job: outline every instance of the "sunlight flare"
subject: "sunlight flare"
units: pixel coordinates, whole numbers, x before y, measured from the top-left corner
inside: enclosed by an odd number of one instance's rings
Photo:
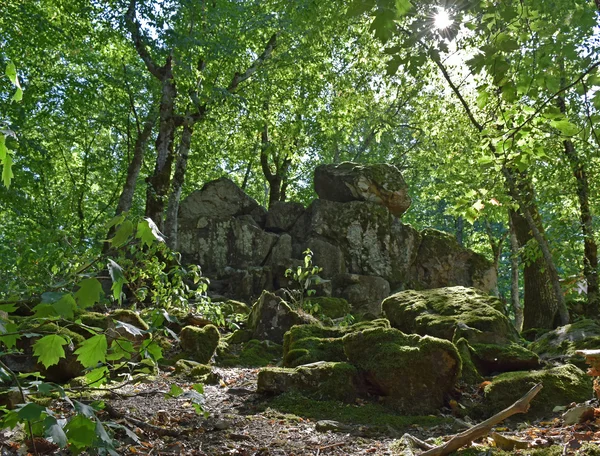
[[[453,24],[453,20],[450,16],[449,12],[443,7],[437,7],[438,10],[434,17],[434,25],[435,29],[440,30],[445,29],[449,27]]]

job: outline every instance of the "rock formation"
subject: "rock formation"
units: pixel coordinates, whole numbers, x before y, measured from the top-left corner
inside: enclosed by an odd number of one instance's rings
[[[405,184],[398,170],[390,165],[360,165],[347,164],[319,166],[315,174],[315,186],[320,196],[305,209],[298,203],[278,202],[268,212],[227,178],[222,178],[208,183],[182,201],[179,214],[179,250],[185,263],[199,264],[204,274],[211,279],[211,293],[251,302],[265,290],[274,290],[291,285],[284,272],[287,268],[302,264],[303,253],[308,247],[313,253],[313,263],[323,269],[320,275],[324,281],[319,287],[319,294],[341,297],[349,301],[354,313],[379,314],[381,301],[393,291],[411,288],[420,289],[457,285],[472,286],[489,293],[496,285],[495,269],[484,257],[460,246],[451,235],[429,229],[420,232],[396,218],[410,206]]]

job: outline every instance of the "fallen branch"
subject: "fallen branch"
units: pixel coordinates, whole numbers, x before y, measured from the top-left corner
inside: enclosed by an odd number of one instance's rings
[[[488,434],[493,427],[507,418],[518,413],[525,413],[529,410],[530,402],[542,388],[542,384],[538,383],[521,398],[512,405],[481,423],[472,427],[461,433],[456,435],[444,444],[440,446],[431,449],[420,454],[420,456],[442,456],[447,455],[470,443],[475,440]]]

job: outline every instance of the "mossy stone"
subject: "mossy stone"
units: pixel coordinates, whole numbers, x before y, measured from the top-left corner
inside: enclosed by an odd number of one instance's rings
[[[348,334],[343,339],[345,352],[350,362],[366,373],[366,378],[373,388],[397,411],[420,414],[434,412],[443,405],[447,395],[453,388],[461,370],[461,360],[456,348],[450,341],[427,336],[407,335],[396,329],[375,328]]]
[[[252,331],[245,329],[238,329],[227,335],[223,339],[226,343],[231,345],[240,344],[247,342],[252,339]]]
[[[234,314],[248,315],[250,312],[250,306],[240,301],[232,300],[228,300],[223,302],[219,303],[222,311],[225,316],[236,315]]]
[[[584,371],[571,364],[561,366],[545,370],[533,371],[508,372],[498,375],[484,389],[485,400],[483,405],[486,415],[491,415],[498,412],[511,405],[520,398],[536,384],[542,383],[543,387],[532,401],[528,417],[550,414],[555,406],[565,405],[574,402],[579,403],[592,398],[592,382],[591,377],[587,376]]]
[[[498,309],[502,304],[497,298],[486,295],[476,289],[458,286],[418,291],[410,290],[399,292],[385,299],[382,304],[382,309],[392,326],[404,332],[431,336],[449,340],[453,340],[455,331],[462,326],[477,329],[477,340],[465,335],[470,343],[480,343],[501,344],[519,341],[518,333],[505,315]]]
[[[319,325],[301,325],[292,327],[284,336],[283,365],[287,367],[294,367],[319,361],[347,361],[341,338],[345,335],[354,332],[370,328],[389,328],[389,322],[385,319],[378,319],[370,321],[360,322],[356,324],[345,327],[327,327]]]
[[[280,344],[267,340],[261,341],[253,339],[247,342],[243,345],[242,349],[237,352],[231,346],[226,349],[219,351],[218,360],[218,365],[223,366],[262,367],[275,364],[281,359],[283,348]]]
[[[350,313],[350,306],[347,300],[342,298],[321,296],[323,297],[312,297],[306,300],[312,305],[317,305],[319,309],[318,313],[326,317],[333,319],[341,318]]]
[[[574,323],[557,328],[542,335],[536,340],[530,344],[528,348],[539,355],[543,359],[547,360],[562,359],[574,364],[581,368],[585,368],[585,359],[581,356],[576,354],[577,350],[591,349],[600,348],[600,324],[593,320],[585,319]]]
[[[214,354],[219,343],[220,338],[220,334],[217,328],[213,325],[208,325],[202,328],[192,326],[187,326],[182,329],[179,335],[180,340],[180,344],[184,352],[193,360],[203,364],[208,363]]]
[[[295,391],[317,400],[339,400],[345,402],[352,402],[356,399],[358,392],[357,387],[360,381],[357,369],[352,364],[341,362],[322,362],[307,366],[301,366],[293,369],[268,367],[260,370],[257,383],[257,392],[264,394],[280,394],[286,392]]]
[[[460,338],[458,341],[454,342],[462,361],[461,380],[468,384],[478,384],[482,382],[483,378],[472,360],[471,354],[472,350],[468,342],[465,338]]]
[[[511,343],[506,345],[482,344],[471,344],[472,356],[473,361],[483,375],[489,375],[493,373],[539,369],[541,365],[539,357],[531,351],[515,343]]]
[[[145,331],[149,329],[148,325],[142,318],[139,314],[132,310],[128,309],[117,309],[110,313],[110,318],[129,324],[138,328]]]

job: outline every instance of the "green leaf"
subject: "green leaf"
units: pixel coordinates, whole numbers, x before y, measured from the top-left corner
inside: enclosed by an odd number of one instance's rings
[[[0,162],[3,162],[8,153],[8,149],[5,143],[6,142],[6,138],[4,134],[0,134]]]
[[[75,352],[78,356],[78,360],[85,368],[94,367],[99,363],[105,362],[108,346],[106,336],[102,333],[84,341],[81,345]]]
[[[12,98],[12,101],[19,102],[22,100],[23,96],[23,91],[19,86],[15,92]]]
[[[558,121],[550,121],[550,125],[560,131],[563,135],[567,136],[571,136],[575,135],[579,132],[580,128],[576,125],[566,120],[562,120]]]
[[[1,334],[11,334],[9,335],[0,335],[0,343],[4,344],[6,348],[10,349],[16,346],[16,343],[21,337],[18,331],[18,325],[10,321],[6,321],[1,324],[2,329]]]
[[[204,394],[204,385],[199,383],[200,384],[196,384],[192,385],[192,389],[201,394]]]
[[[349,6],[347,11],[347,15],[351,17],[358,16],[370,11],[375,7],[375,0],[354,0]]]
[[[114,361],[124,359],[129,360],[135,351],[135,349],[132,342],[124,339],[116,339],[111,342],[110,351],[107,356],[107,360]]]
[[[116,328],[121,328],[125,329],[128,333],[134,336],[143,336],[144,332],[142,330],[135,326],[118,320],[115,320],[115,324]]]
[[[379,10],[370,27],[371,31],[375,30],[375,38],[379,39],[381,42],[386,43],[393,36],[394,30],[394,17],[390,14],[384,10]]]
[[[91,418],[95,418],[95,411],[94,407],[91,406],[75,400],[74,403],[74,407],[76,411],[86,417]]]
[[[117,263],[110,259],[109,258],[107,266],[110,275],[113,282],[111,289],[113,292],[113,296],[120,304],[122,291],[123,286],[126,282],[123,272],[123,269]]]
[[[479,92],[476,102],[478,108],[481,109],[485,108],[487,104],[489,95],[487,91],[483,90],[484,91]]]
[[[175,397],[177,397],[183,394],[184,390],[176,384],[172,384],[169,391],[168,396]]]
[[[52,334],[43,337],[37,340],[34,345],[34,356],[37,356],[40,362],[47,368],[58,363],[60,359],[65,357],[65,353],[63,346],[68,344],[66,339],[56,334]]]
[[[404,59],[400,56],[397,55],[387,62],[386,68],[386,72],[388,76],[392,76],[396,74],[400,65],[403,63]]]
[[[92,445],[96,437],[96,429],[95,421],[82,415],[77,415],[71,419],[65,427],[65,432],[72,452],[78,454]]]
[[[42,414],[47,413],[46,407],[33,403],[28,403],[18,410],[17,414],[20,419],[25,420],[33,421],[41,419]]]
[[[119,247],[123,245],[129,241],[131,236],[133,232],[133,223],[129,220],[125,220],[119,227],[116,232],[114,237],[110,240],[112,247]]]
[[[412,3],[408,0],[395,0],[396,11],[399,17],[405,16],[412,8]]]
[[[69,293],[64,295],[61,299],[53,304],[52,305],[55,310],[57,315],[63,317],[67,319],[73,319],[74,315],[74,311],[77,307],[74,298],[72,294]]]
[[[75,293],[75,297],[80,307],[84,309],[98,303],[103,292],[101,283],[95,278],[88,278],[80,281],[78,285],[80,289]]]
[[[12,84],[16,87],[20,87],[20,85],[18,79],[16,68],[13,62],[9,61],[7,65],[5,70],[5,74],[10,80]]]
[[[164,242],[164,238],[162,234],[159,230],[155,223],[150,218],[146,218],[139,222],[137,228],[136,238],[139,238],[142,242],[144,244],[149,247],[156,241],[160,242]]]
[[[65,448],[67,444],[67,437],[62,427],[60,426],[55,417],[51,416],[47,416],[44,421],[45,431],[44,436],[49,439],[61,448]]]
[[[5,187],[9,188],[11,181],[14,176],[12,169],[12,165],[13,163],[11,153],[7,153],[2,161],[3,165],[2,175],[2,179]]]
[[[150,358],[156,361],[160,360],[163,356],[161,347],[152,339],[149,339],[143,343],[141,352],[144,352],[148,358]]]
[[[85,377],[87,385],[95,387],[99,386],[107,382],[109,377],[109,372],[108,367],[102,366],[97,368],[93,369],[85,374]]]

